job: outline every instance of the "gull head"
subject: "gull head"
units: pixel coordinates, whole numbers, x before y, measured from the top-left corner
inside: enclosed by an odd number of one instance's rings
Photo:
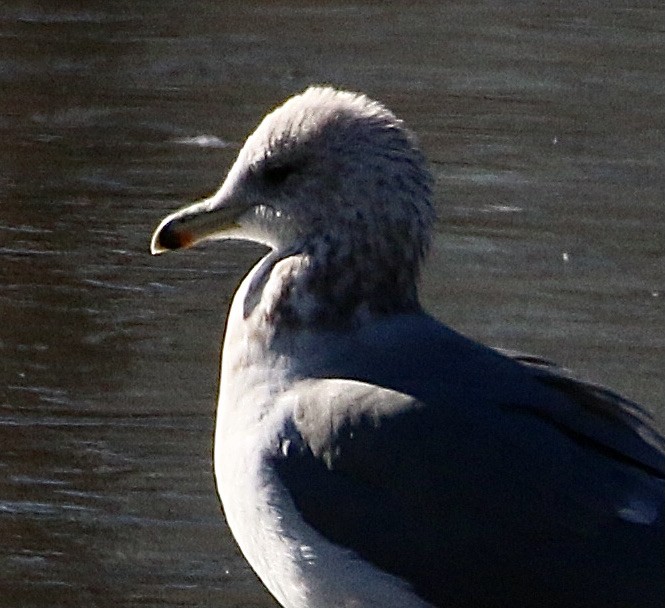
[[[341,91],[328,87],[312,87],[293,97],[266,116],[246,142],[218,192],[209,198],[174,212],[162,221],[153,235],[151,249],[153,254],[192,246],[204,240],[233,238],[257,241],[279,252],[305,250],[317,241],[326,241],[355,252],[386,258],[399,258],[401,263],[417,267],[428,246],[434,213],[431,201],[431,177],[414,136],[392,112],[364,95]]]

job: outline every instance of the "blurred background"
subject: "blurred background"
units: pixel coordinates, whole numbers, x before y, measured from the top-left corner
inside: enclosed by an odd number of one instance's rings
[[[311,83],[329,83],[380,98],[417,132],[435,175],[439,220],[434,250],[421,287],[425,306],[446,323],[489,344],[543,354],[643,403],[665,429],[665,69],[665,10],[657,3],[488,1],[424,2],[370,1],[95,1],[43,2],[14,0],[0,6],[0,607],[275,607],[235,547],[219,509],[210,463],[220,343],[228,304],[238,282],[264,251],[251,244],[218,243],[153,259],[147,251],[152,230],[167,213],[215,190],[244,140],[267,111]]]

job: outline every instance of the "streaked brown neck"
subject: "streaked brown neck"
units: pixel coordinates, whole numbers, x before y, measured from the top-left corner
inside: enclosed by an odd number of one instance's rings
[[[416,283],[419,260],[408,260],[398,243],[382,242],[380,246],[373,247],[360,239],[356,247],[346,234],[343,238],[325,236],[309,242],[297,253],[283,257],[273,254],[264,260],[264,266],[257,273],[245,301],[245,317],[257,313],[278,332],[280,327],[297,328],[342,329],[349,328],[373,316],[419,311]]]

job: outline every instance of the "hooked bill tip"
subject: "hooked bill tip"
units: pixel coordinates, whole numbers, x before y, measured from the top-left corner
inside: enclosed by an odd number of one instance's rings
[[[194,236],[188,231],[178,227],[179,221],[175,219],[168,222],[159,228],[153,237],[151,245],[151,254],[158,254],[169,250],[173,250],[190,247],[194,242]]]

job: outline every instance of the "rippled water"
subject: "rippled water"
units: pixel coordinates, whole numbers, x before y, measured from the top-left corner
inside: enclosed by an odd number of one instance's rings
[[[663,212],[665,184],[665,12],[646,4],[628,9],[597,1],[569,7],[553,2],[423,2],[409,8],[399,2],[90,2],[49,3],[16,1],[0,10],[0,328],[0,606],[274,606],[234,546],[219,512],[210,463],[219,346],[227,306],[238,280],[263,251],[248,244],[215,244],[178,255],[150,258],[147,245],[153,228],[167,212],[215,189],[243,140],[267,109],[312,82],[328,82],[368,93],[386,102],[418,132],[436,175],[440,225],[422,293],[427,306],[448,323],[486,342],[546,354],[647,404],[665,428],[665,216]]]

